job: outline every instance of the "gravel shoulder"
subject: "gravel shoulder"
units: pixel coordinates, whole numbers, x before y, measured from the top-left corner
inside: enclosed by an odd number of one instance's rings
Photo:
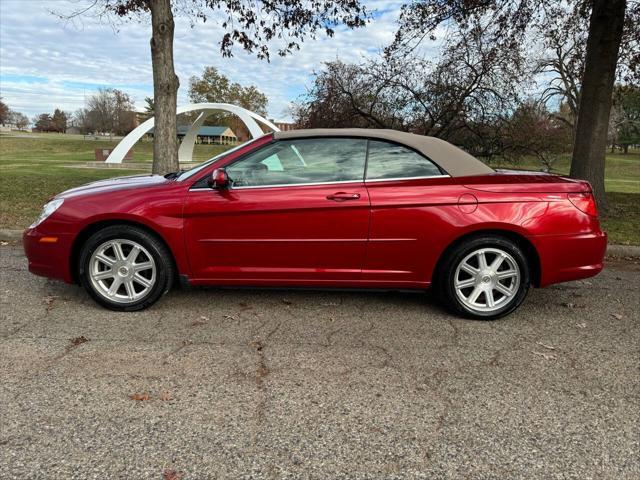
[[[135,313],[114,313],[98,308],[80,288],[29,275],[21,248],[9,245],[0,247],[0,404],[3,408],[0,435],[0,470],[2,478],[141,478],[177,480],[219,478],[577,478],[640,478],[640,264],[634,259],[614,259],[597,278],[533,290],[517,313],[496,322],[468,321],[449,316],[428,294],[393,292],[339,292],[207,289],[175,290],[152,309]]]

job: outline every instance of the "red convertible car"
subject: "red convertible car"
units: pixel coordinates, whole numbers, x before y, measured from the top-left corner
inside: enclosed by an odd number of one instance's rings
[[[488,320],[509,314],[522,303],[531,285],[538,287],[593,276],[602,270],[607,236],[601,230],[589,183],[549,174],[496,171],[451,144],[439,139],[388,130],[354,129],[321,129],[270,133],[228,151],[192,169],[165,175],[140,175],[96,182],[63,192],[47,202],[39,219],[25,231],[23,239],[31,273],[80,283],[99,304],[115,310],[137,310],[151,306],[178,280],[189,285],[241,285],[245,286],[422,289],[433,286],[454,313]]]

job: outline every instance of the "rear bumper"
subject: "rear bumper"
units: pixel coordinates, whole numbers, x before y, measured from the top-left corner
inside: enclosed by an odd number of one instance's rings
[[[71,235],[48,235],[41,232],[36,228],[27,228],[23,233],[23,247],[28,260],[28,268],[30,272],[36,275],[63,280],[71,284],[73,280],[70,270],[69,256],[72,239]]]
[[[607,243],[607,235],[603,231],[589,234],[540,236],[529,237],[539,253],[541,268],[540,283],[541,287],[556,283],[583,279],[597,275],[604,268],[604,259]]]

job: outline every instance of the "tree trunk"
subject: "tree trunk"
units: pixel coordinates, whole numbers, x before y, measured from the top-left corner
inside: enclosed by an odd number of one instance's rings
[[[618,53],[621,41],[626,3],[626,0],[594,0],[590,21],[585,63],[576,132],[570,175],[575,178],[585,179],[591,183],[597,202],[602,209],[606,208],[604,177],[607,134]]]
[[[153,73],[154,92],[155,122],[153,148],[153,173],[163,174],[178,170],[178,150],[176,110],[177,106],[177,92],[179,85],[179,80],[175,73],[173,57],[174,22],[171,7],[171,0],[147,0],[151,12],[152,28],[151,50]]]

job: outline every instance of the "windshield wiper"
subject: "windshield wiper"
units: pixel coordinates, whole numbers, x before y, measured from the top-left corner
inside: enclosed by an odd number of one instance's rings
[[[185,170],[183,169],[178,170],[180,171],[172,172],[168,173],[164,175],[164,178],[169,179],[174,179],[180,176]]]

